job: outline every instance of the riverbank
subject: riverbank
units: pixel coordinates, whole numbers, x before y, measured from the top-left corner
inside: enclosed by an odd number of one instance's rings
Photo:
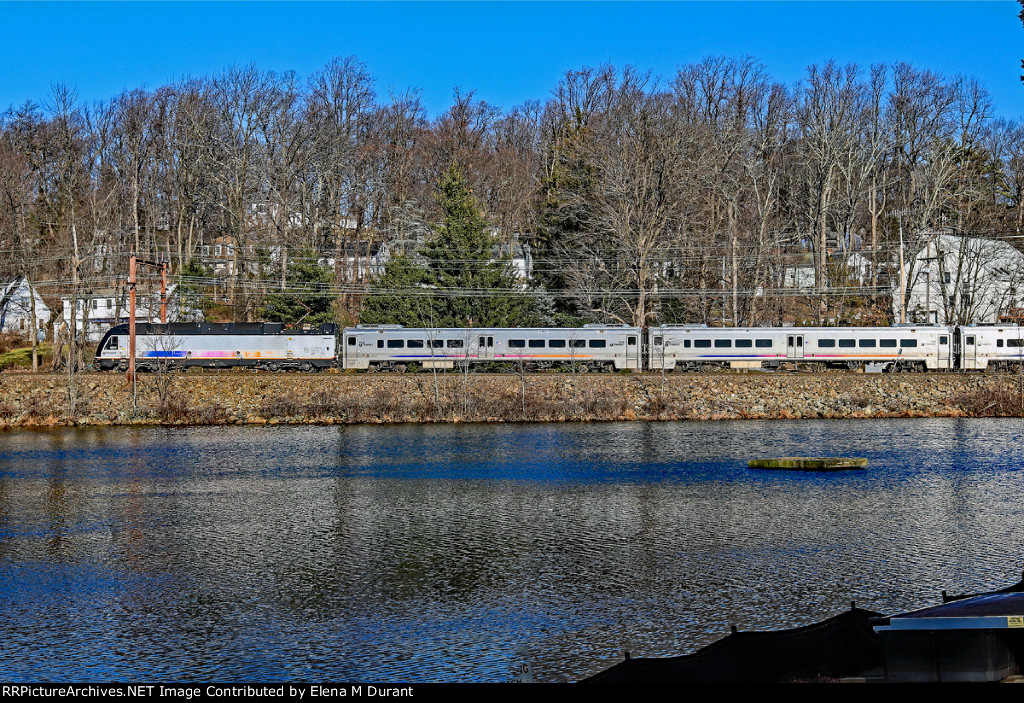
[[[320,424],[442,422],[682,420],[917,417],[1022,416],[1017,376],[970,374],[699,374],[515,375],[449,374],[282,374],[224,373],[166,376],[140,375],[136,393],[123,375],[83,374],[76,377],[70,393],[66,375],[3,374],[0,378],[0,426],[165,424],[172,425],[246,424]]]

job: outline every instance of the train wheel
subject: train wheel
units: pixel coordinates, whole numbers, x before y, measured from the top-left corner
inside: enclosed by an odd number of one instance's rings
[[[127,360],[123,360],[118,363],[117,368],[118,372],[127,372],[129,367],[129,363]]]
[[[407,369],[406,365],[404,364],[398,364],[394,366],[394,370],[398,373],[405,373]]]
[[[299,367],[300,370],[307,373],[312,371],[313,367],[312,363],[308,362],[303,362]]]
[[[276,373],[281,371],[281,364],[278,362],[272,362],[267,365],[267,369],[272,372]]]

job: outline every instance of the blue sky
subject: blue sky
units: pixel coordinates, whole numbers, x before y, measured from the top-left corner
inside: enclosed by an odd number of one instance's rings
[[[108,99],[125,88],[160,86],[183,76],[211,74],[231,65],[253,63],[262,68],[308,75],[336,56],[357,55],[377,79],[378,95],[419,88],[431,116],[450,107],[453,87],[457,86],[505,109],[529,99],[545,100],[565,70],[608,63],[634,66],[670,80],[678,66],[712,55],[753,56],[766,65],[772,77],[790,84],[800,80],[807,65],[832,60],[862,64],[903,61],[944,73],[976,76],[991,92],[998,116],[1024,118],[1024,86],[1019,79],[1024,51],[1024,28],[1016,16],[1021,7],[1012,0],[988,2],[330,2],[101,2],[0,2],[0,109],[27,100],[44,101],[54,81],[75,86],[82,100]]]

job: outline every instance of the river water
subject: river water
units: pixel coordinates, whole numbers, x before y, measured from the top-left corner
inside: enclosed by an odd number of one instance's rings
[[[683,654],[739,629],[787,628],[823,619],[856,604],[888,614],[936,603],[941,589],[957,592],[999,588],[1016,581],[1024,567],[1022,420],[931,420],[785,421],[459,426],[120,428],[0,432],[0,666],[5,680],[354,681],[505,681],[525,662],[540,681],[576,680],[619,661],[624,649],[639,657]],[[819,474],[748,471],[747,458],[788,455],[868,456],[868,471]]]

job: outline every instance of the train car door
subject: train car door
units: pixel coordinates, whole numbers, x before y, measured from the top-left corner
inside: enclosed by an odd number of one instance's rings
[[[491,335],[479,335],[478,340],[478,344],[477,357],[480,359],[494,359],[494,337]]]
[[[632,369],[636,369],[640,368],[640,355],[639,334],[627,334],[626,341],[626,368]]]
[[[792,335],[787,335],[787,358],[796,359],[800,359],[804,358],[804,336],[801,334],[796,334]]]
[[[975,333],[971,332],[965,332],[963,338],[963,347],[962,352],[964,369],[977,369],[977,337]]]
[[[939,369],[948,369],[952,368],[952,352],[951,335],[947,333],[941,333],[938,337],[938,351],[937,364]]]

